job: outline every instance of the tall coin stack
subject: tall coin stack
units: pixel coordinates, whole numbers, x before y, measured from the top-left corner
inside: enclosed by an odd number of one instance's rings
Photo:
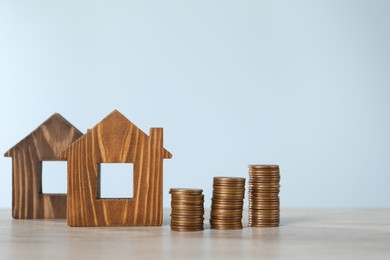
[[[245,178],[233,177],[214,177],[213,190],[213,195],[211,209],[210,227],[214,229],[221,229],[225,230],[230,229],[243,229],[242,222],[243,202],[245,191]]]
[[[202,194],[203,190],[201,189],[193,189],[175,188],[171,188],[169,193],[171,194],[171,230],[178,231],[199,231],[203,230],[204,218],[204,195]]]
[[[249,215],[249,227],[274,227],[279,226],[280,218],[280,202],[279,198],[280,184],[280,174],[278,165],[249,165]]]

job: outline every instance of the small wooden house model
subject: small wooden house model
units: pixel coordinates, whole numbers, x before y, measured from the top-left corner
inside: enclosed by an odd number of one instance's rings
[[[66,218],[67,200],[66,194],[42,194],[42,161],[55,161],[62,160],[57,157],[57,154],[67,148],[69,145],[82,136],[82,133],[59,114],[54,114],[43,123],[35,130],[5,153],[5,157],[12,157],[12,217],[16,219],[43,219]]]
[[[172,158],[172,154],[163,148],[163,128],[151,128],[149,136],[139,129],[130,121],[118,111],[115,110],[59,155],[63,159],[68,159],[68,198],[67,221],[69,226],[157,226],[162,224],[163,212],[163,159]],[[133,163],[133,198],[100,198],[100,167],[101,163]]]

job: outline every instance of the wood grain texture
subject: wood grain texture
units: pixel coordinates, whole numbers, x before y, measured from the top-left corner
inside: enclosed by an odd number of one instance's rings
[[[59,114],[54,114],[30,134],[5,153],[5,157],[12,157],[12,216],[16,219],[43,219],[66,218],[66,203],[67,201],[66,194],[42,194],[42,161],[55,161],[60,160],[56,155],[61,151],[67,148],[69,145],[82,136],[82,133]]]
[[[162,224],[163,212],[162,206],[163,186],[163,159],[173,157],[170,153],[163,148],[163,128],[150,128],[150,137],[140,130],[135,125],[119,112],[115,110],[89,131],[82,137],[59,155],[63,159],[68,159],[68,200],[67,221],[69,226],[157,226]],[[133,199],[99,199],[99,171],[101,163],[133,163],[134,167],[133,182]]]

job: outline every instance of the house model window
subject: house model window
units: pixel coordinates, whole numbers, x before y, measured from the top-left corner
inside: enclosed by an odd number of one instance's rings
[[[67,194],[67,161],[42,161],[41,164],[42,183],[41,186],[42,190],[41,191],[42,194]]]
[[[97,186],[98,184],[97,193],[97,199],[127,198],[129,199],[133,198],[133,171],[134,165],[131,163],[102,163],[98,165],[98,179]]]

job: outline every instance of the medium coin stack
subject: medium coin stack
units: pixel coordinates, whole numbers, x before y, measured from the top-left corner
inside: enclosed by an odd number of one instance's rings
[[[211,209],[210,227],[213,229],[220,229],[224,230],[233,229],[243,229],[242,222],[243,202],[245,191],[245,178],[233,177],[214,177],[213,190],[213,195]]]
[[[249,165],[249,215],[249,227],[274,227],[279,226],[280,218],[280,202],[279,198],[280,184],[280,174],[278,165]]]
[[[204,218],[204,195],[202,194],[203,190],[201,189],[193,189],[175,188],[171,188],[169,193],[171,194],[171,230],[178,231],[199,231],[203,230]]]

